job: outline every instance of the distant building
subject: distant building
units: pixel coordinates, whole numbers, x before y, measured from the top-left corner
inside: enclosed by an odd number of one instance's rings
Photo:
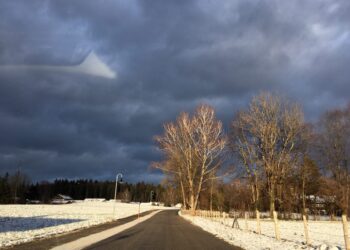
[[[73,200],[70,196],[66,195],[58,194],[58,195],[53,198],[55,199],[52,199],[51,203],[54,204],[65,204],[72,203],[73,201]]]
[[[39,204],[42,203],[38,200],[34,200],[26,199],[26,204]]]
[[[104,202],[107,200],[103,198],[86,198],[85,197],[84,202]]]
[[[333,206],[335,208],[336,206],[336,197],[334,196],[322,196],[312,195],[308,195],[307,197],[306,195],[306,200],[309,205],[309,209],[310,213],[317,214],[327,214],[327,211],[331,213],[333,212],[329,211]],[[335,212],[334,213],[338,214],[336,210],[332,211]]]

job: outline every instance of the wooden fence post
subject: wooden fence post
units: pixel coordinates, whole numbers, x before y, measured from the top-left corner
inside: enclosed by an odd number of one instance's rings
[[[138,218],[140,218],[140,210],[141,202],[139,202],[138,211]]]
[[[248,231],[248,220],[247,222],[248,218],[248,212],[245,212],[245,230]]]
[[[310,245],[310,242],[308,230],[308,226],[307,222],[306,215],[301,216],[303,217],[304,231],[306,243],[308,245]]]
[[[261,230],[260,219],[260,213],[257,209],[256,211],[256,215],[257,225],[257,233],[260,234],[261,234]]]
[[[277,216],[277,212],[275,211],[273,211],[273,216],[275,228],[275,235],[277,240],[280,240],[280,234],[278,222]]]
[[[346,250],[350,250],[350,242],[348,236],[348,228],[347,215],[343,214],[342,217],[343,231],[344,235],[345,247]]]

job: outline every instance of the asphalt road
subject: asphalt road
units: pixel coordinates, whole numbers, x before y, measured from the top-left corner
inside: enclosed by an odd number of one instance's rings
[[[26,250],[30,249],[41,250],[46,250],[66,243],[71,242],[77,239],[91,235],[106,230],[119,226],[137,219],[138,215],[134,215],[128,217],[119,219],[115,221],[102,224],[94,226],[88,228],[84,228],[76,231],[70,232],[63,234],[59,234],[53,237],[41,239],[36,240],[5,248],[5,249],[16,250]],[[144,216],[149,214],[153,211],[142,212],[140,216]]]
[[[173,250],[177,249],[186,250],[204,250],[206,249],[211,250],[218,249],[223,250],[230,249],[241,250],[241,248],[233,246],[193,225],[178,215],[176,210],[170,210],[168,211],[162,211],[146,221],[139,224],[131,228],[105,240],[99,242],[85,249],[88,250],[110,250],[114,249],[123,250],[123,249],[128,250],[148,249],[157,250]]]

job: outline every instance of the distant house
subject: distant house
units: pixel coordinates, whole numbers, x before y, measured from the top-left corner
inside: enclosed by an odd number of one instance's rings
[[[86,198],[85,197],[84,202],[104,202],[107,200],[103,198]]]
[[[311,213],[325,214],[331,211],[329,211],[331,207],[336,207],[336,197],[334,196],[321,196],[313,195],[310,195],[306,196],[306,198],[307,202],[311,205],[309,205],[309,210],[311,210]],[[336,213],[338,211],[332,211]]]
[[[34,200],[26,199],[26,204],[39,204],[42,203],[38,200]]]
[[[51,202],[51,204],[65,204],[72,203],[73,201],[73,200],[70,196],[66,195],[59,194],[53,198]]]

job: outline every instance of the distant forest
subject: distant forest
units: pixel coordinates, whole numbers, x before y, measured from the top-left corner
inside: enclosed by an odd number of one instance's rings
[[[56,195],[60,194],[67,195],[76,200],[82,200],[86,198],[98,198],[113,199],[115,190],[115,181],[102,181],[87,179],[70,180],[66,179],[57,179],[52,182],[45,181],[32,183],[27,175],[18,171],[13,174],[6,173],[0,177],[0,204],[6,204],[25,203],[29,200],[37,200],[43,203],[49,203]],[[143,182],[133,184],[129,183],[118,183],[118,187],[117,198],[127,202],[129,201],[142,202],[159,201],[162,197],[164,190],[162,186]]]

